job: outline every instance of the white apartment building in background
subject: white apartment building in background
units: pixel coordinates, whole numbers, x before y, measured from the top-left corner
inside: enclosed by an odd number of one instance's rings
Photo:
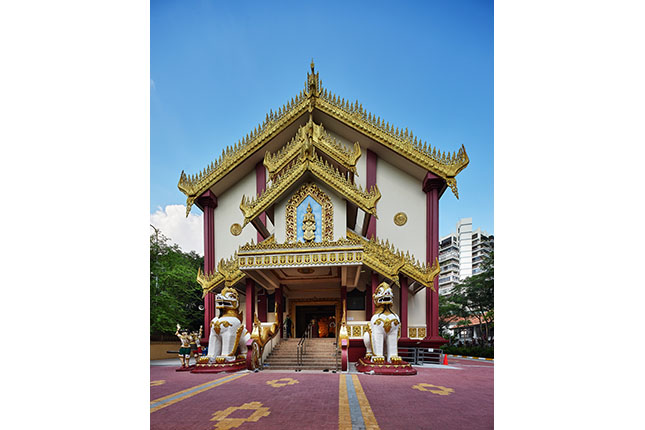
[[[458,221],[455,232],[441,238],[439,245],[439,262],[441,269],[439,276],[439,295],[449,294],[458,282],[482,271],[481,265],[485,256],[491,253],[494,248],[494,236],[487,233],[479,228],[473,232],[472,225],[472,218],[463,218]]]

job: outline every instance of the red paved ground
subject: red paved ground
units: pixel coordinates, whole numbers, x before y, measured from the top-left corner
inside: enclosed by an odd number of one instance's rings
[[[479,367],[473,367],[469,361],[468,367],[461,370],[422,368],[418,369],[418,375],[398,378],[396,382],[392,384],[391,377],[374,375],[360,375],[359,379],[381,429],[434,429],[438,430],[469,429],[493,429],[493,366],[483,364]],[[453,389],[455,391],[447,395],[441,395],[428,391],[421,391],[412,387],[419,384],[426,384]],[[428,390],[444,391],[439,388],[426,385],[421,386]],[[394,413],[393,409],[406,413]]]
[[[215,412],[257,401],[270,410],[268,415],[255,422],[245,422],[234,429],[338,429],[338,400],[339,374],[265,371],[246,375],[151,413],[151,430],[182,429],[214,429],[220,421],[210,421]],[[360,382],[380,429],[431,429],[472,430],[493,428],[493,382],[494,364],[490,362],[449,358],[449,365],[459,369],[418,368],[417,376],[393,376],[359,375]],[[151,401],[231,374],[193,374],[174,371],[174,367],[151,366],[151,381],[164,380],[164,385],[151,386]],[[444,396],[427,391],[420,391],[411,387],[420,383],[450,388],[455,391]],[[266,382],[288,377],[297,380],[297,384],[273,387]],[[236,410],[228,418],[247,418],[254,410]],[[426,389],[437,389],[428,385],[421,385]]]

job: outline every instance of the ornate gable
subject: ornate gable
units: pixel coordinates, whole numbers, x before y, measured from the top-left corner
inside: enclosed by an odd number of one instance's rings
[[[304,89],[276,112],[270,111],[263,122],[232,147],[227,147],[219,158],[197,174],[189,175],[182,171],[177,187],[187,196],[187,216],[197,198],[212,187],[294,122],[308,111],[310,116],[316,109],[328,115],[389,149],[410,162],[444,179],[458,198],[455,176],[468,165],[469,159],[463,144],[457,153],[447,154],[436,149],[423,142],[406,129],[399,129],[378,117],[367,112],[358,101],[351,103],[322,87],[321,81],[312,61],[311,70],[308,74]],[[351,172],[360,154],[360,149],[355,146],[353,153],[335,144],[332,139],[324,134],[324,130],[308,123],[306,127],[311,127],[313,146]],[[276,154],[265,157],[265,163],[271,175],[275,175],[293,160],[298,151],[296,144],[286,146]]]

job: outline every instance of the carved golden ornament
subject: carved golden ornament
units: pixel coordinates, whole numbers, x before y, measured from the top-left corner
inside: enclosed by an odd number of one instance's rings
[[[406,214],[404,212],[400,212],[394,215],[394,223],[398,226],[402,226],[406,224],[408,219]]]
[[[256,313],[254,313],[253,318],[253,329],[250,337],[255,340],[258,348],[258,356],[262,357],[265,346],[270,340],[276,336],[279,331],[279,325],[278,321],[279,307],[277,303],[276,305],[274,314],[275,316],[275,321],[271,326],[267,327],[262,327],[262,325],[258,318]]]
[[[232,324],[225,320],[219,320],[216,322],[212,322],[212,327],[216,334],[220,334],[221,327],[225,327],[224,328],[232,326]]]
[[[418,328],[418,337],[421,338],[425,338],[426,336],[426,328],[425,328],[421,327],[423,328]]]
[[[334,211],[333,204],[329,196],[325,193],[314,183],[306,183],[299,188],[289,200],[286,206],[286,242],[296,242],[297,238],[297,208],[308,195],[321,205],[321,212],[322,218],[321,222],[322,228],[322,240],[331,242],[333,239],[333,217]]]
[[[230,230],[231,234],[235,236],[239,236],[240,235],[242,231],[242,227],[240,224],[236,223],[235,223],[231,225]]]
[[[416,338],[417,336],[417,328],[412,328],[412,327],[408,329],[409,331],[409,338]]]
[[[360,337],[361,335],[361,326],[357,326],[350,326],[352,330],[352,337]]]
[[[317,155],[314,148],[310,152],[302,151],[297,159],[276,176],[269,187],[261,194],[252,199],[246,196],[241,197],[240,209],[245,216],[243,227],[266,210],[307,172],[325,183],[348,200],[366,212],[376,216],[376,204],[381,196],[376,184],[368,191],[364,190],[349,180],[335,167]]]
[[[323,89],[315,104],[317,108],[381,144],[421,167],[436,174],[446,180],[452,179],[455,186],[450,188],[455,192],[456,188],[455,176],[468,165],[469,159],[463,144],[457,153],[447,154],[436,149],[421,141],[406,129],[399,129],[366,112],[357,101],[353,104],[339,98]]]
[[[203,297],[222,283],[224,283],[226,287],[231,287],[242,280],[246,276],[239,268],[239,263],[237,253],[236,253],[230,259],[221,259],[218,265],[217,272],[206,274],[202,273],[201,268],[198,268],[197,282],[202,286]]]
[[[347,230],[347,238],[355,240],[362,244],[364,248],[363,262],[369,267],[387,278],[398,285],[398,274],[405,262],[402,254],[393,247],[388,241],[384,242],[372,239],[368,240],[350,230]]]
[[[310,118],[308,123],[300,127],[293,138],[279,150],[273,154],[266,151],[263,165],[268,169],[270,179],[271,179],[294,160],[294,158],[300,154],[302,150],[309,151],[314,147],[338,163],[349,171],[356,174],[356,164],[361,155],[360,145],[355,141],[352,153],[335,139],[327,134],[322,124],[318,125]]]
[[[365,250],[363,258],[363,262],[369,267],[389,279],[393,282],[398,285],[398,276],[401,272],[428,288],[431,288],[434,292],[434,280],[441,270],[437,258],[430,268],[426,264],[422,264],[406,251],[405,255],[399,250],[389,243],[389,240],[383,241],[377,238],[373,238],[369,240],[359,235],[348,229],[347,234],[348,238],[362,244]]]
[[[407,130],[396,128],[366,111],[358,101],[351,103],[322,88],[318,72],[308,72],[304,90],[276,112],[270,111],[262,123],[234,145],[225,149],[219,158],[197,174],[188,175],[182,170],[177,187],[187,196],[187,204],[186,217],[190,212],[191,208],[197,198],[237,167],[250,156],[294,122],[306,111],[313,112],[314,107],[378,142],[419,166],[438,175],[447,181],[452,191],[458,198],[455,176],[468,165],[469,159],[463,145],[456,154],[446,154],[424,143]]]
[[[374,322],[375,325],[378,325],[383,324],[384,329],[386,333],[390,333],[389,332],[393,323],[396,327],[399,323],[399,322],[395,320],[388,319],[384,320],[380,318],[377,318]]]
[[[316,235],[315,233],[316,227],[315,215],[312,210],[311,205],[312,204],[308,204],[306,211],[303,217],[303,223],[302,227],[303,233],[303,241],[310,242],[314,240]]]

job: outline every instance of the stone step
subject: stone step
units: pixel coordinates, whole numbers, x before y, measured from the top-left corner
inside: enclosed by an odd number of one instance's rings
[[[305,370],[322,370],[320,371],[327,369],[330,371],[335,370],[335,365],[331,366],[302,366],[298,367],[294,365],[288,366],[289,365],[281,366],[274,366],[270,365],[265,367],[268,370],[294,370],[298,369]]]
[[[303,361],[309,362],[314,361],[327,362],[332,361],[336,361],[336,357],[311,357],[309,358],[303,358],[302,362]],[[286,363],[296,363],[297,359],[294,357],[292,358],[269,358],[265,361],[267,362]]]

